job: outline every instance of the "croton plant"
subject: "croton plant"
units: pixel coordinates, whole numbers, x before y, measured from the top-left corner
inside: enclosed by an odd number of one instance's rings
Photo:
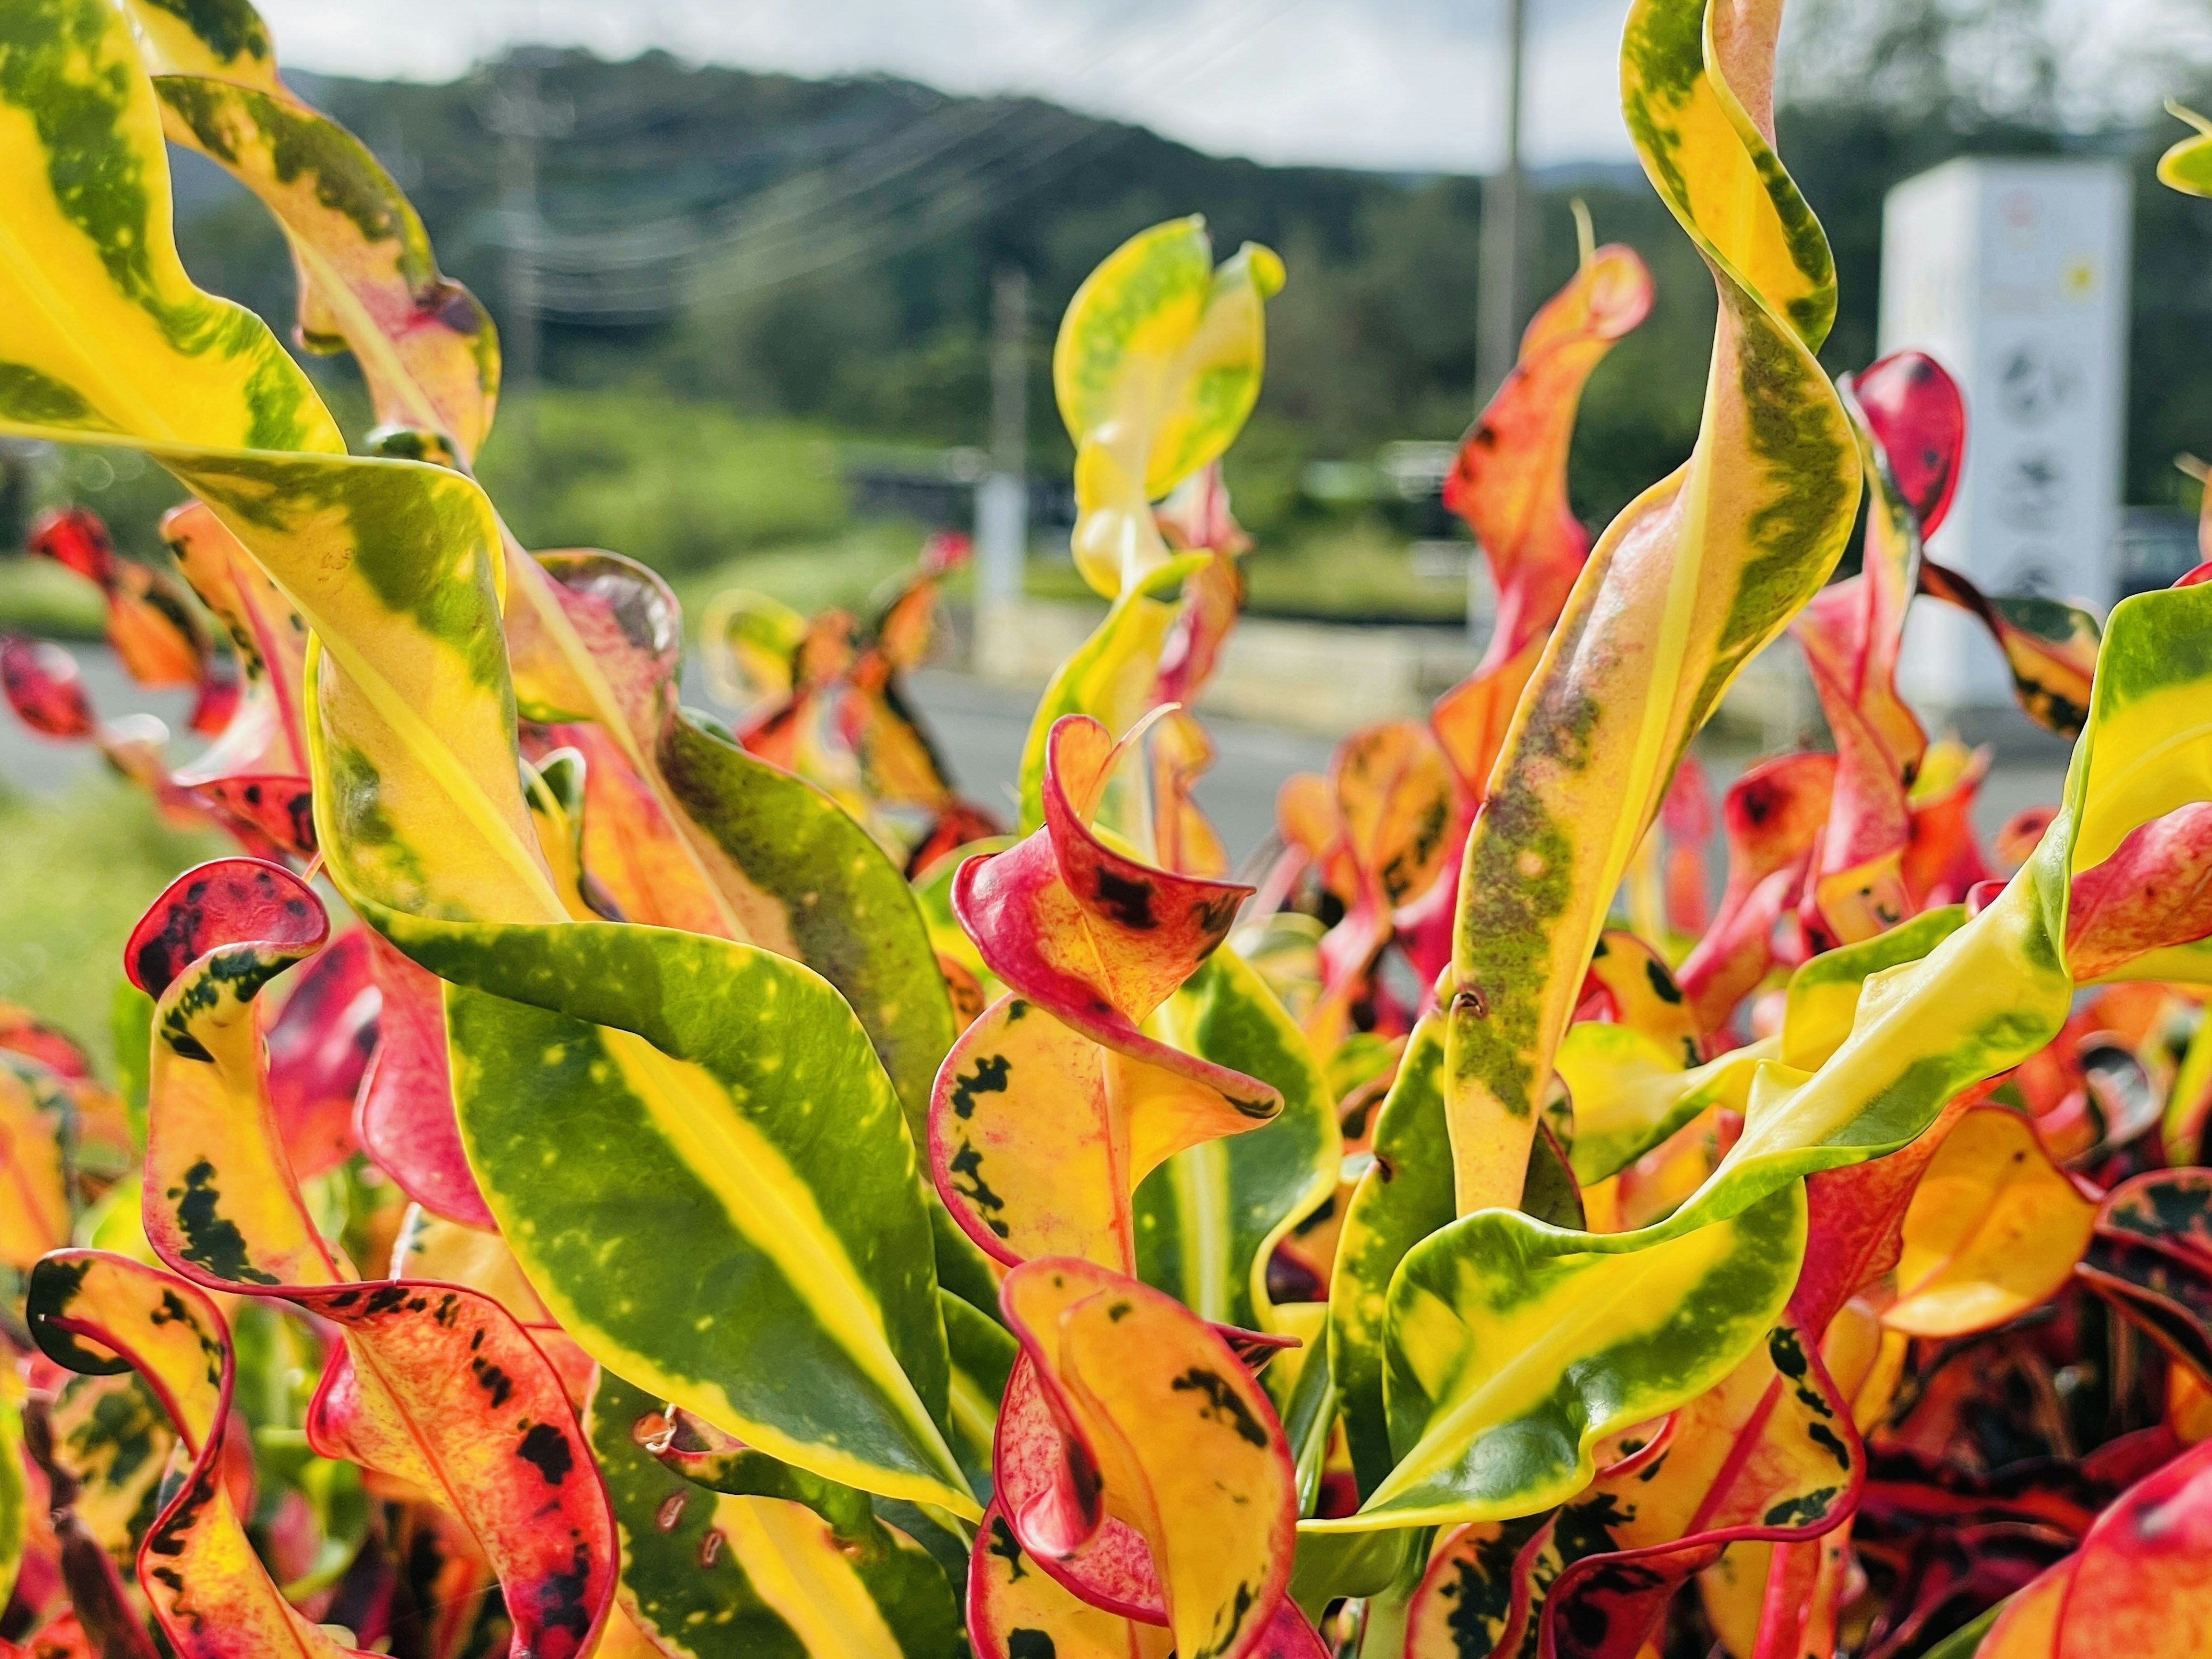
[[[1622,49],[1623,106],[1653,185],[1710,267],[1720,306],[1694,453],[1591,542],[1566,505],[1567,445],[1583,381],[1651,302],[1636,255],[1589,246],[1462,450],[1447,492],[1491,559],[1500,600],[1488,653],[1428,719],[1364,730],[1281,794],[1277,854],[1240,884],[1193,793],[1212,752],[1192,709],[1238,617],[1245,553],[1218,466],[1256,398],[1276,256],[1249,246],[1218,265],[1195,218],[1134,235],[1076,294],[1052,366],[1076,454],[1074,561],[1111,608],[1042,695],[1009,833],[958,796],[899,690],[957,545],[937,542],[872,619],[719,601],[704,645],[737,730],[678,702],[682,618],[664,584],[617,553],[523,550],[471,476],[499,380],[494,331],[370,154],[288,89],[243,0],[11,0],[0,12],[0,430],[144,451],[191,493],[164,523],[177,574],[116,556],[95,518],[65,508],[33,540],[105,594],[116,653],[142,684],[193,688],[202,752],[173,767],[157,727],[94,711],[66,653],[16,637],[0,653],[11,705],[48,737],[96,744],[170,814],[223,830],[240,851],[179,875],[124,945],[116,1092],[61,1030],[0,1010],[0,1653],[55,1659],[818,1656],[823,1659],[1249,1659],[2196,1654],[2212,1603],[2212,585],[2136,596],[2106,617],[1978,589],[1925,556],[1966,441],[1961,399],[1939,364],[1906,355],[1832,383],[1815,358],[1836,305],[1826,241],[1772,147],[1773,0],[1636,0]],[[1972,812],[1987,757],[1929,734],[1895,684],[1901,629],[1914,601],[1963,605],[1989,625],[2032,717],[2075,741],[2063,800],[1979,841]],[[353,354],[381,423],[352,445],[262,320],[194,287],[172,241],[167,144],[222,165],[276,216],[297,262],[301,349]],[[1753,764],[1713,802],[1689,746],[1744,665],[1793,632],[1831,742]],[[2169,184],[2212,194],[2212,137],[2167,158]],[[1717,901],[1704,878],[1717,817],[1727,872]]]

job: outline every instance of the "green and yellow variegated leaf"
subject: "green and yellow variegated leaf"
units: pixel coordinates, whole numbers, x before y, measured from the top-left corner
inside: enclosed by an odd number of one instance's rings
[[[615,1510],[622,1544],[621,1605],[664,1654],[690,1659],[952,1659],[963,1651],[959,1607],[942,1568],[914,1540],[889,1528],[870,1513],[865,1496],[846,1490],[847,1504],[822,1504],[820,1493],[807,1490],[819,1509],[768,1480],[733,1481],[744,1491],[714,1491],[667,1468],[640,1443],[670,1429],[660,1399],[602,1370],[587,1419],[593,1449]]]
[[[1154,567],[1128,584],[1091,636],[1058,666],[1041,697],[1025,742],[1020,772],[1020,831],[1030,834],[1043,822],[1042,795],[1048,741],[1054,725],[1065,714],[1083,714],[1100,720],[1118,740],[1149,708],[1161,650],[1176,616],[1170,597],[1180,583],[1205,566],[1212,554],[1188,554]],[[1123,784],[1109,785],[1101,814],[1102,822],[1124,836],[1135,834],[1141,819]]]
[[[1071,301],[1055,344],[1053,376],[1060,412],[1078,449],[1075,473],[1079,518],[1072,542],[1076,562],[1093,587],[1111,599],[1169,556],[1149,506],[1227,449],[1257,398],[1263,352],[1262,303],[1283,285],[1283,265],[1271,251],[1249,244],[1216,270],[1203,219],[1194,216],[1155,226],[1126,242],[1091,273]]]
[[[771,954],[702,938],[595,923],[551,928],[439,928],[397,914],[377,918],[416,958],[449,981],[447,1011],[464,1142],[494,1213],[550,1311],[594,1355],[755,1446],[830,1478],[896,1496],[964,1508],[970,1499],[943,1429],[948,1380],[927,1218],[897,1099],[851,1012],[827,983]]]
[[[1216,270],[1203,221],[1196,216],[1158,225],[1128,240],[1094,270],[1071,301],[1054,346],[1054,374],[1060,410],[1077,447],[1073,556],[1087,582],[1115,604],[1099,629],[1054,673],[1032,724],[1021,769],[1021,830],[1036,828],[1046,737],[1064,714],[1089,714],[1119,738],[1149,705],[1174,606],[1165,599],[1183,579],[1212,565],[1212,553],[1173,555],[1156,521],[1152,504],[1223,453],[1241,428],[1258,394],[1264,347],[1263,301],[1283,285],[1282,263],[1268,249],[1249,244]],[[1144,816],[1120,787],[1109,794],[1103,821],[1123,834],[1139,836]]]
[[[10,257],[1,263],[0,423],[64,439],[99,434],[211,449],[344,451],[338,430],[278,343],[251,313],[198,290],[176,258],[168,228],[167,167],[160,118],[131,29],[108,0],[40,0],[12,11],[6,73],[0,75],[0,167]]]
[[[298,338],[307,350],[353,352],[368,382],[380,423],[436,435],[465,465],[489,433],[500,380],[498,337],[485,310],[463,286],[442,276],[416,211],[374,155],[351,135],[308,106],[282,83],[267,28],[247,0],[126,0],[149,74],[154,76],[168,137],[222,166],[263,201],[284,229],[299,276]]]
[[[349,901],[419,958],[489,976],[494,989],[454,994],[453,1018],[483,1052],[459,1057],[471,1099],[501,1105],[470,1133],[505,1160],[486,1184],[527,1273],[587,1348],[735,1434],[829,1476],[978,1514],[942,1431],[945,1363],[917,1172],[896,1096],[849,1008],[811,970],[744,945],[569,920],[538,848],[518,779],[514,698],[498,622],[502,543],[489,502],[467,477],[421,463],[350,459],[305,379],[257,319],[192,288],[173,252],[159,110],[122,15],[98,0],[54,0],[18,10],[0,97],[0,205],[13,254],[0,268],[0,428],[37,438],[107,434],[145,448],[203,498],[284,592],[319,641],[308,686],[319,836]],[[592,1171],[599,1234],[611,1237],[669,1210],[669,1178],[693,1196],[703,1229],[641,1263],[633,1297],[570,1248],[578,1218],[553,1207],[580,1145],[629,1133],[618,1158]],[[713,1328],[732,1305],[799,1304],[825,1370],[799,1372],[788,1352],[730,1346]],[[525,1158],[503,1137],[532,1115],[579,1114],[589,1133],[564,1142],[538,1133]],[[560,1007],[570,988],[592,994],[585,1018]],[[769,1003],[796,1017],[759,1021]],[[501,995],[550,998],[550,1010]],[[100,181],[58,195],[61,180]]]
[[[928,1099],[937,1068],[957,1033],[924,918],[900,869],[850,815],[816,787],[768,764],[679,713],[663,732],[658,759],[671,791],[700,832],[781,915],[781,939],[755,939],[805,963],[832,983],[860,1018],[896,1087],[916,1145],[926,1134]]]
[[[995,1315],[995,1301],[990,1313],[950,1291],[939,1291],[951,1358],[948,1415],[951,1441],[972,1488],[980,1496],[987,1496],[992,1485],[991,1468],[999,1409],[1018,1350],[1016,1340]]]
[[[0,1602],[11,1596],[22,1560],[27,1529],[28,1510],[24,1468],[21,1420],[12,1378],[0,1382]]]
[[[1971,921],[1947,912],[1808,964],[1781,1038],[1782,1059],[1761,1062],[1749,1084],[1744,1133],[1705,1183],[1666,1220],[1638,1232],[1606,1236],[1559,1234],[1503,1212],[1479,1212],[1425,1241],[1393,1279],[1386,1316],[1387,1401],[1398,1465],[1358,1516],[1336,1526],[1389,1526],[1413,1518],[1498,1518],[1548,1504],[1577,1469],[1561,1460],[1567,1428],[1588,1435],[1671,1410],[1697,1391],[1685,1382],[1739,1361],[1759,1333],[1734,1328],[1721,1310],[1696,1315],[1697,1285],[1735,1271],[1729,1241],[1762,1235],[1747,1272],[1794,1274],[1802,1233],[1782,1224],[1802,1209],[1801,1177],[1879,1157],[1913,1140],[1962,1090],[2027,1058],[2060,1030],[2075,990],[2062,950],[2071,878],[2111,856],[2135,827],[2212,793],[2212,593],[2200,586],[2140,595],[2116,607],[2108,626],[2087,724],[2069,773],[2065,805],[2023,872]],[[1484,1398],[1479,1356],[1519,1350],[1518,1323],[1568,1276],[1577,1280],[1576,1310],[1621,1309],[1578,1345],[1565,1340],[1547,1363],[1516,1362],[1514,1391],[1633,1403],[1626,1417],[1568,1416],[1546,1424],[1535,1453],[1483,1464],[1480,1446],[1522,1423],[1525,1413],[1508,1394]],[[1638,1322],[1656,1330],[1668,1320],[1689,1320],[1671,1352],[1601,1360]],[[1744,1285],[1728,1308],[1758,1306],[1755,1287]],[[1847,1024],[1839,1016],[1851,976],[1860,981]]]
[[[1393,1464],[1384,1394],[1386,1316],[1393,1277],[1412,1249],[1453,1220],[1449,1138],[1443,1085],[1443,1044],[1441,1018],[1432,1012],[1418,1022],[1374,1124],[1371,1164],[1360,1176],[1349,1201],[1330,1280],[1329,1353],[1336,1401],[1359,1488],[1371,1493],[1387,1476]],[[1520,1196],[1524,1210],[1548,1212],[1559,1205],[1563,1218],[1581,1223],[1548,1136],[1534,1139]]]
[[[1679,1050],[1629,1025],[1587,1021],[1571,1025],[1554,1061],[1572,1103],[1574,1131],[1569,1161],[1577,1181],[1587,1186],[1619,1172],[1704,1110],[1717,1103],[1741,1111],[1756,1066],[1778,1052],[1771,1039],[1732,1051],[1701,1066],[1684,1069]]]
[[[281,88],[272,42],[264,21],[248,0],[128,0],[128,9],[139,33],[149,74],[202,74],[274,93]]]
[[[1361,1491],[1373,1491],[1393,1465],[1383,1396],[1385,1316],[1391,1277],[1413,1246],[1454,1218],[1443,1082],[1443,1045],[1441,1018],[1432,1012],[1418,1022],[1375,1121],[1371,1166],[1360,1176],[1348,1205],[1330,1283],[1330,1346],[1338,1407]]]
[[[1723,1379],[1771,1327],[1794,1287],[1807,1226],[1802,1188],[1791,1183],[1735,1216],[1658,1243],[1632,1243],[1635,1236],[1567,1233],[1510,1211],[1488,1210],[1459,1219],[1412,1249],[1390,1281],[1384,1391],[1395,1466],[1352,1518],[1305,1522],[1311,1530],[1354,1530],[1512,1518],[1563,1502],[1588,1484],[1595,1470],[1590,1448],[1605,1435],[1660,1415]]]
[[[161,74],[155,81],[168,137],[223,167],[264,200],[285,229],[301,276],[300,340],[309,350],[350,350],[362,368],[380,422],[439,434],[464,462],[472,457],[489,428],[501,370],[496,335],[487,313],[469,290],[441,275],[418,216],[396,185],[357,138],[288,95],[193,74]]]
[[[2177,103],[2169,101],[2167,107],[2171,113],[2197,129],[2196,133],[2170,147],[2160,159],[2157,173],[2161,182],[2176,190],[2196,196],[2212,197],[2212,121]]]
[[[1705,0],[1640,0],[1629,15],[1622,55],[1623,110],[1652,181],[1713,272],[1721,303],[1703,424],[1690,462],[1626,508],[1594,549],[1522,702],[1464,855],[1447,1037],[1457,1205],[1461,1213],[1513,1200],[1553,1062],[1615,890],[1661,802],[1678,758],[1747,661],[1778,635],[1832,570],[1848,538],[1861,487],[1856,446],[1839,399],[1814,356],[1834,313],[1835,281],[1824,234],[1772,150],[1771,88],[1778,0],[1708,7]]]
[[[1615,1437],[1593,1483],[1553,1514],[1471,1524],[1441,1540],[1413,1610],[1413,1654],[1453,1654],[1455,1632],[1490,1633],[1497,1653],[1534,1654],[1551,1647],[1583,1654],[1625,1655],[1638,1650],[1670,1595],[1729,1539],[1820,1533],[1850,1510],[1863,1460],[1844,1401],[1797,1328],[1785,1322],[1719,1383],[1664,1422]]]
[[[1282,1114],[1257,1130],[1212,1140],[1177,1153],[1139,1185],[1134,1200],[1139,1276],[1171,1293],[1208,1321],[1247,1328],[1273,1328],[1265,1286],[1267,1262],[1276,1243],[1334,1191],[1341,1153],[1340,1136],[1328,1092],[1301,1030],[1255,971],[1226,946],[1213,953],[1156,1016],[1161,1036],[1192,1054],[1273,1085],[1284,1097]]]

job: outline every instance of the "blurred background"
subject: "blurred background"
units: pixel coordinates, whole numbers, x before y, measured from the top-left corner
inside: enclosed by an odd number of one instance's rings
[[[445,269],[483,297],[502,329],[507,386],[481,474],[526,544],[617,549],[662,570],[695,619],[718,590],[758,587],[803,610],[862,603],[937,528],[971,526],[980,480],[1011,467],[1026,481],[1025,598],[1080,638],[1085,592],[1066,556],[1071,450],[1049,391],[1052,331],[1080,278],[1129,234],[1174,214],[1204,213],[1220,256],[1254,239],[1283,255],[1290,282],[1269,307],[1266,390],[1225,470],[1237,514],[1258,543],[1246,565],[1253,618],[1388,635],[1409,713],[1466,670],[1483,626],[1480,562],[1437,495],[1453,445],[1508,362],[1521,322],[1574,268],[1577,199],[1602,240],[1633,245],[1657,278],[1657,309],[1598,369],[1585,396],[1570,471],[1575,510],[1595,528],[1687,455],[1698,422],[1714,306],[1711,282],[1638,167],[1617,110],[1618,0],[760,0],[746,5],[571,0],[277,0],[264,6],[291,82],[371,146],[418,204]],[[2199,485],[2176,457],[2212,453],[2212,206],[2157,187],[2152,165],[2180,131],[2163,99],[2212,107],[2212,0],[1794,0],[1783,45],[1779,148],[1834,245],[1843,307],[1822,358],[1832,372],[1863,367],[1878,349],[1885,195],[1899,182],[1959,156],[2094,158],[2117,168],[2131,211],[2112,590],[2062,593],[2098,607],[2191,565]],[[58,938],[58,869],[90,864],[125,927],[184,845],[79,748],[48,744],[0,721],[0,998],[95,967]],[[123,453],[15,448],[0,459],[0,626],[75,641],[100,712],[158,706],[103,662],[91,586],[12,552],[35,509],[76,500],[106,515],[126,555],[161,558],[154,520],[179,493],[159,471]],[[290,330],[290,267],[273,221],[212,165],[175,157],[177,235],[195,277]],[[944,666],[917,677],[917,695],[971,794],[989,802],[1011,774],[1030,696],[966,671],[966,579],[951,585]],[[1372,708],[1270,709],[1232,702],[1211,799],[1237,852],[1265,836],[1274,783]],[[2063,751],[2002,721],[1994,817],[2054,788]],[[1784,677],[1763,690],[1738,739],[1747,752],[1819,736],[1815,707]],[[368,407],[348,359],[305,360],[356,436]]]

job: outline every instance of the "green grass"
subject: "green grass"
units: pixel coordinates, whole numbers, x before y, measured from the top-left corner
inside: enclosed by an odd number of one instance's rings
[[[112,775],[100,775],[52,799],[0,796],[0,998],[19,1004],[63,1029],[90,1051],[104,1076],[113,1077],[109,1012],[128,935],[150,902],[182,869],[230,849],[213,831],[181,833],[165,825],[144,793]]]
[[[479,476],[523,544],[537,551],[567,547],[599,547],[635,557],[670,577],[708,570],[738,555],[835,539],[847,528],[847,506],[832,441],[822,430],[787,420],[749,418],[717,405],[626,392],[548,390],[526,408],[506,406],[483,457]]]

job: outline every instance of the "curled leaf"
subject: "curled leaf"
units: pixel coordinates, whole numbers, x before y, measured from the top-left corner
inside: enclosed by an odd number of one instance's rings
[[[939,1068],[930,1115],[930,1156],[938,1189],[969,1237],[1009,1266],[1036,1255],[1077,1255],[1129,1273],[1135,1262],[1130,1198],[1143,1178],[1173,1154],[1223,1135],[1256,1128],[1280,1114],[1283,1097],[1274,1086],[1150,1036],[1143,1026],[1221,943],[1248,888],[1159,870],[1115,849],[1089,823],[1121,750],[1097,720],[1071,716],[1055,726],[1045,782],[1046,823],[1009,850],[969,860],[954,877],[951,907],[994,974],[1012,988],[963,1031]]]
[[[1171,1298],[1091,1263],[1065,1258],[1033,1261],[1009,1273],[1001,1295],[1006,1313],[1036,1378],[1060,1442],[1054,1473],[1044,1489],[1006,1517],[1014,1534],[1032,1553],[1073,1553],[1111,1519],[1121,1522],[1144,1547],[1158,1579],[1163,1610],[1178,1652],[1236,1659],[1260,1651],[1288,1579],[1296,1512],[1295,1480],[1287,1446],[1266,1394],[1220,1336]]]
[[[1861,487],[1858,452],[1840,402],[1814,356],[1834,314],[1834,273],[1824,235],[1774,154],[1768,120],[1776,4],[1711,7],[1709,52],[1705,0],[1643,0],[1631,10],[1622,53],[1623,108],[1654,184],[1711,270],[1721,301],[1705,417],[1692,460],[1626,508],[1594,549],[1524,696],[1465,850],[1453,953],[1454,995],[1446,1027],[1457,1206],[1463,1214],[1513,1200],[1552,1066],[1613,896],[1690,740],[1752,655],[1776,636],[1826,579],[1847,541]]]
[[[1904,1220],[1896,1300],[1881,1316],[1888,1328],[1923,1337],[1952,1337],[1992,1328],[2048,1299],[2065,1285],[2089,1239],[2097,1209],[2051,1161],[2027,1119],[2001,1107],[1971,1110],[1952,1128],[1923,1176]]]

